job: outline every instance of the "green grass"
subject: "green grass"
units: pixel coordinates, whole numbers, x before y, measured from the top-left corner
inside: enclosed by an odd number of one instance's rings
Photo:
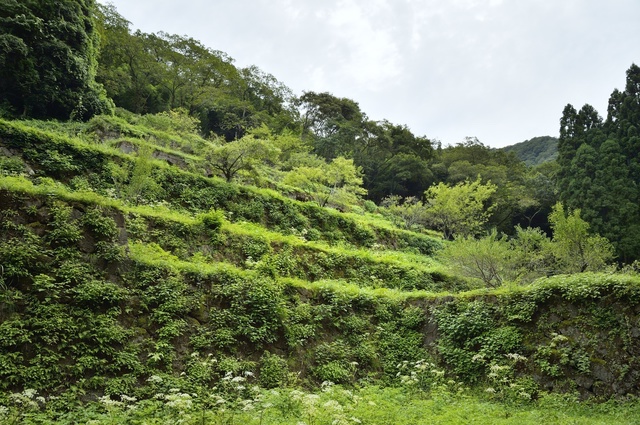
[[[571,397],[545,396],[537,401],[518,405],[499,403],[482,396],[437,391],[430,394],[412,393],[405,388],[382,388],[375,386],[367,386],[358,390],[348,390],[335,386],[330,386],[318,393],[309,393],[296,389],[256,390],[241,394],[231,391],[214,393],[189,394],[176,389],[166,393],[159,393],[152,399],[140,401],[116,395],[66,411],[43,407],[47,403],[46,398],[32,404],[16,404],[0,410],[6,423],[37,424],[64,424],[83,423],[96,425],[109,424],[170,424],[181,423],[186,425],[213,424],[282,425],[348,425],[357,424],[380,425],[429,425],[433,424],[522,425],[627,425],[640,424],[640,403],[636,401],[595,404],[577,401]]]

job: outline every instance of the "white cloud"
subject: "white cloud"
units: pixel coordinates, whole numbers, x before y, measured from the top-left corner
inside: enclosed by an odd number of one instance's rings
[[[331,49],[331,54],[338,66],[334,73],[345,79],[347,83],[356,85],[365,90],[377,90],[377,86],[393,84],[402,71],[402,60],[388,24],[382,18],[389,10],[388,2],[379,0],[366,3],[361,1],[349,0],[342,0],[329,14],[327,21],[332,38]]]

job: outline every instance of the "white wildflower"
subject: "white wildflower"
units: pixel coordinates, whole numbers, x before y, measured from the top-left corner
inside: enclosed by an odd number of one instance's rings
[[[127,402],[132,403],[137,401],[138,400],[134,397],[131,397],[127,395],[123,394],[121,394],[120,397],[123,402]]]
[[[32,399],[37,394],[37,390],[33,389],[25,389],[22,394],[26,397]]]
[[[163,378],[157,375],[151,375],[147,380],[147,382],[154,383],[154,384],[163,382]]]
[[[343,407],[338,401],[334,400],[329,400],[323,404],[323,408],[324,407],[328,409],[331,409],[335,411],[342,411],[343,409]]]
[[[101,403],[107,407],[118,407],[123,405],[123,403],[119,401],[111,399],[109,394],[104,396],[98,398],[100,399],[98,399]]]
[[[484,361],[484,355],[482,354],[477,354],[473,356],[472,359],[473,362]]]

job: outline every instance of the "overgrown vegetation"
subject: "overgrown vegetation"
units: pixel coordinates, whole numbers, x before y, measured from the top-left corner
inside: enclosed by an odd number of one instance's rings
[[[633,159],[623,163],[610,142],[578,129],[577,120],[594,114],[565,112],[559,162],[528,168],[513,155],[491,149],[474,139],[443,148],[393,123],[369,121],[356,102],[310,91],[297,99],[278,80],[254,67],[237,69],[230,58],[181,35],[134,33],[112,6],[89,7],[65,10],[96,25],[85,27],[88,44],[98,30],[104,43],[98,58],[89,55],[86,88],[100,98],[100,82],[118,106],[112,115],[97,107],[74,112],[55,105],[55,113],[12,103],[18,95],[3,100],[0,136],[0,420],[10,423],[301,423],[312,424],[464,422],[479,416],[491,423],[598,421],[621,424],[639,409],[631,398],[640,393],[640,279],[630,239],[605,239],[626,227],[607,228],[591,207],[582,208],[574,191],[565,204],[558,202],[556,179],[559,171],[562,198],[577,187],[566,166],[577,167],[595,142],[602,152],[616,152],[617,181],[632,175]],[[632,85],[618,95],[620,111],[605,128],[624,128],[620,139],[633,142]],[[8,2],[1,16],[8,23],[19,11],[42,12],[35,6]],[[70,115],[87,122],[14,119],[18,116],[42,116],[64,118]],[[625,202],[634,200],[631,191],[620,209],[607,197],[606,211],[634,211]],[[579,399],[600,402],[605,404],[574,404]]]

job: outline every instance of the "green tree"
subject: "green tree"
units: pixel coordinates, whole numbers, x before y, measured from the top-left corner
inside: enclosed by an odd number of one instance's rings
[[[515,280],[515,271],[513,265],[514,252],[510,244],[504,236],[500,237],[495,229],[486,236],[478,239],[471,236],[462,236],[447,244],[438,254],[443,263],[453,267],[455,271],[464,276],[481,280],[487,287],[497,287],[510,280]]]
[[[640,149],[640,140],[637,129],[640,124],[640,104],[637,99],[640,85],[640,67],[633,65],[628,69],[625,90],[614,90],[610,98],[607,119],[603,122],[593,107],[586,105],[578,112],[570,104],[565,108],[561,121],[558,162],[559,166],[558,180],[560,198],[569,208],[581,210],[584,220],[589,223],[593,231],[604,236],[613,242],[618,257],[621,262],[630,263],[640,257],[640,188],[640,160],[637,154]]]
[[[353,160],[337,157],[329,163],[321,162],[316,166],[303,166],[297,167],[287,173],[284,179],[284,183],[301,189],[308,197],[323,207],[331,204],[336,206],[345,207],[355,204],[359,201],[360,197],[366,194],[366,190],[362,186],[362,171],[354,165]]]
[[[494,207],[486,204],[490,197],[497,189],[495,185],[490,183],[482,184],[480,177],[474,181],[466,181],[453,186],[442,183],[430,187],[425,193],[427,219],[432,226],[442,232],[445,239],[451,239],[455,236],[472,236],[478,234],[488,219],[491,212]]]
[[[490,182],[498,187],[491,197],[490,202],[494,207],[487,223],[489,227],[496,227],[499,232],[512,234],[514,225],[524,220],[524,215],[534,202],[532,194],[527,190],[526,183],[527,170],[523,162],[516,157],[515,153],[493,149],[483,144],[476,138],[467,137],[465,141],[452,146],[440,147],[434,151],[434,157],[429,165],[434,181],[455,184],[480,177],[484,183]]]
[[[103,84],[108,94],[114,101],[116,105],[136,113],[156,113],[169,109],[167,97],[163,94],[160,86],[163,70],[162,62],[153,57],[153,50],[148,45],[148,41],[144,34],[140,32],[132,34],[130,28],[130,22],[120,15],[112,4],[98,5],[97,18],[101,39],[101,46],[96,80]]]
[[[378,202],[391,195],[410,196],[419,197],[434,182],[433,175],[429,167],[429,162],[435,153],[431,141],[424,137],[417,137],[405,126],[393,124],[387,121],[374,122],[369,121],[364,124],[364,133],[354,142],[353,156],[355,163],[363,169],[365,187],[368,191],[368,198]]]
[[[103,88],[95,81],[98,51],[98,34],[95,29],[93,14],[95,6],[93,0],[56,0],[28,1],[6,0],[0,3],[0,107],[16,115],[38,118],[75,119],[88,120],[93,115],[112,111],[113,105],[107,98]]]
[[[539,227],[549,231],[547,217],[550,212],[552,207],[557,201],[557,176],[558,164],[554,161],[550,161],[528,169],[522,180],[523,185],[523,189],[519,198],[522,220],[519,222],[527,227]]]
[[[138,150],[136,160],[132,170],[128,185],[124,189],[124,195],[126,199],[135,204],[138,204],[146,200],[152,199],[161,188],[159,184],[154,179],[152,175],[153,169],[153,148],[147,147],[142,147]]]
[[[299,99],[298,104],[301,109],[302,127],[302,134],[304,138],[311,138],[315,153],[324,158],[330,160],[339,156],[352,157],[355,144],[357,139],[363,132],[364,115],[356,102],[350,99],[336,97],[329,93],[305,92]]]
[[[487,286],[496,287],[508,282],[527,284],[540,277],[552,274],[554,261],[552,241],[538,228],[523,228],[516,226],[516,235],[508,239],[505,235],[500,236],[494,228],[488,235],[478,239],[471,237],[458,237],[452,242],[447,244],[439,254],[443,262],[454,269],[460,275],[480,280]]]
[[[553,268],[553,255],[552,242],[540,228],[529,227],[523,228],[517,225],[514,237],[510,238],[511,252],[511,258],[512,262],[511,267],[514,271],[514,275],[519,283],[529,283],[540,277],[552,274]]]
[[[256,177],[259,172],[259,168],[261,164],[272,162],[278,157],[279,150],[266,141],[250,134],[240,139],[209,148],[205,154],[206,161],[211,168],[220,174],[228,182],[232,181],[241,171],[247,172]]]
[[[614,248],[606,238],[596,234],[589,234],[589,224],[581,218],[579,209],[566,212],[562,203],[557,203],[553,208],[549,218],[553,232],[552,251],[556,259],[559,272],[572,273],[603,270],[614,258]]]
[[[382,201],[383,211],[394,220],[397,225],[403,226],[409,229],[418,229],[424,226],[428,223],[427,216],[424,205],[418,198],[412,197],[403,198],[398,195],[393,195],[386,198]]]
[[[262,125],[266,125],[278,134],[286,129],[291,130],[297,129],[297,111],[294,105],[294,97],[290,89],[271,75],[254,66],[236,70],[235,74],[230,74],[226,85],[217,89],[203,106],[203,110],[206,132],[210,131],[224,136],[227,142],[241,137],[249,131]]]

